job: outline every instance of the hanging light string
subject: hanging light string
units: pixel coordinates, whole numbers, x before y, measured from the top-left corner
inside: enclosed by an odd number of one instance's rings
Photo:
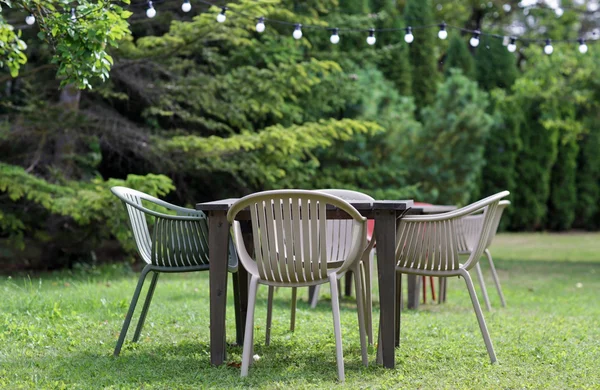
[[[580,53],[585,54],[588,50],[587,44],[599,39],[586,40],[583,38],[554,40],[539,38],[524,38],[484,32],[446,24],[445,22],[428,25],[412,25],[402,28],[364,28],[315,25],[305,24],[283,20],[268,18],[263,15],[259,16],[249,15],[241,11],[231,9],[224,5],[220,5],[207,0],[193,0],[196,2],[221,9],[215,19],[220,23],[224,23],[227,19],[226,13],[235,14],[256,21],[256,30],[260,33],[264,32],[269,24],[293,27],[292,34],[295,39],[301,39],[304,35],[302,29],[325,30],[331,32],[330,40],[332,44],[338,44],[343,33],[358,33],[362,32],[368,34],[366,40],[369,45],[375,45],[377,33],[404,32],[404,41],[411,45],[415,38],[412,31],[438,28],[438,37],[443,40],[447,38],[449,30],[455,30],[467,35],[471,35],[469,42],[471,46],[477,47],[482,37],[502,39],[509,52],[517,51],[517,42],[525,44],[543,44],[545,53],[550,54],[554,51],[552,43],[578,43]],[[155,5],[173,1],[171,0],[150,0],[138,3],[131,3],[129,7],[145,7],[147,18],[153,18],[158,14]],[[179,0],[181,4],[181,10],[186,13],[192,10],[191,0]],[[29,27],[37,22],[34,15],[28,14],[24,20]],[[84,15],[77,15],[75,8],[70,8],[70,19],[74,22]],[[594,32],[582,35],[598,35]]]

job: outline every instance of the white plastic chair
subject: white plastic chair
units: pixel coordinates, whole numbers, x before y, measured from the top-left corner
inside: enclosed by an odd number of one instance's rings
[[[374,234],[372,240],[370,240],[361,260],[362,266],[359,268],[362,273],[363,287],[365,307],[365,316],[367,336],[369,344],[373,345],[372,312],[372,275],[372,269],[374,254],[373,248],[375,243]],[[373,197],[357,191],[341,189],[322,189],[317,191],[336,196],[347,201],[351,200],[374,201]],[[328,222],[328,227],[333,230],[342,231],[344,227],[343,225],[348,223],[348,220],[333,220]],[[321,286],[317,285],[313,294],[311,303],[311,307],[315,308],[317,304]],[[336,263],[332,263],[333,268],[337,266]],[[347,241],[345,245],[350,245]]]
[[[489,241],[493,223],[497,216],[500,200],[510,194],[507,190],[494,195],[457,210],[441,214],[405,216],[400,220],[397,228],[396,257],[396,272],[401,273],[443,277],[460,276],[464,278],[487,350],[492,364],[497,360],[489,334],[473,284],[469,271],[476,266]],[[482,210],[482,218],[480,226],[474,237],[472,249],[464,265],[459,262],[460,250],[469,246],[466,241],[466,235],[462,234],[462,219],[466,216]],[[381,355],[379,347],[377,360],[381,362]]]
[[[146,277],[149,273],[153,275],[137,325],[132,342],[137,342],[141,333],[160,273],[165,272],[171,273],[180,272],[209,271],[208,238],[208,225],[204,212],[173,205],[144,193],[130,188],[116,186],[111,188],[112,193],[122,201],[128,214],[131,227],[138,251],[146,265],[142,271],[114,351],[114,356],[119,356]],[[228,270],[234,274],[234,289],[238,288],[237,275],[238,260],[230,239]],[[142,200],[177,213],[174,215],[161,213],[144,206]],[[154,219],[152,233],[149,228],[146,217]]]
[[[489,248],[495,236],[504,210],[510,203],[510,201],[500,201],[497,211],[490,228],[490,233],[484,252],[488,260],[492,274],[493,279],[503,307],[506,307],[505,299],[503,294],[498,276],[492,258]],[[483,221],[483,214],[479,213],[474,215],[470,215],[463,218],[462,223],[462,232],[465,236],[465,240],[467,247],[460,250],[461,254],[470,254],[477,242],[477,233],[481,226]],[[491,306],[480,265],[479,261],[476,265],[476,271],[482,292],[483,297],[487,310],[491,311]]]
[[[366,219],[353,207],[342,199],[328,194],[304,190],[277,190],[257,193],[244,197],[233,204],[228,214],[228,221],[233,224],[234,241],[240,260],[250,275],[249,297],[241,372],[241,376],[247,376],[249,367],[252,360],[255,303],[258,284],[277,287],[302,287],[330,283],[339,380],[344,382],[344,371],[337,280],[342,275],[349,269],[356,269],[366,245]],[[327,212],[327,205],[336,207],[349,215],[351,223],[349,238],[353,245],[332,245],[334,238],[329,234]],[[237,214],[249,207],[252,227],[255,258],[250,257],[244,245],[240,225],[235,219]],[[357,294],[359,327],[363,364],[368,364],[363,316],[364,312],[362,292]],[[338,260],[341,265],[337,268],[330,268],[329,263],[333,260]],[[360,272],[356,272],[358,280],[357,287],[361,287]]]

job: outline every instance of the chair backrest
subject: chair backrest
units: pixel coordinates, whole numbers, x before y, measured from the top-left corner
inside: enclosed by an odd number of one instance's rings
[[[483,222],[483,214],[481,213],[466,216],[462,219],[460,229],[462,238],[459,239],[460,251],[462,253],[468,253],[472,251],[477,242],[479,232],[480,232]],[[495,236],[504,210],[510,203],[510,201],[504,200],[499,202],[498,207],[491,223],[489,236],[485,248],[491,246],[492,241]]]
[[[335,262],[338,257],[336,252],[345,247],[350,247],[352,243],[351,238],[352,225],[353,221],[349,219],[332,219],[327,221],[328,234],[332,239],[328,242],[331,247],[329,252],[331,256],[329,261]],[[374,201],[373,197],[357,191],[341,189],[321,189],[316,191],[336,196],[347,201],[357,200],[364,201]],[[369,240],[368,251],[373,247],[374,243]]]
[[[241,261],[248,270],[256,269],[262,280],[283,284],[308,283],[326,279],[328,274],[327,261],[336,260],[341,261],[342,265],[338,270],[342,272],[351,266],[361,255],[365,244],[366,220],[357,210],[345,201],[335,196],[315,191],[301,190],[276,190],[262,192],[246,196],[233,204],[228,214],[229,221],[233,223],[238,213],[245,208],[249,208],[252,227],[255,253],[254,260],[245,254],[240,248],[243,244],[236,242]],[[348,214],[350,223],[345,227],[343,232],[336,232],[328,228],[327,208],[329,204]]]
[[[146,263],[164,267],[194,267],[208,265],[209,260],[208,253],[208,227],[205,215],[202,212],[173,205],[139,191],[124,187],[114,187],[110,190],[123,202],[128,213],[130,224],[138,250],[142,258]],[[164,214],[148,208],[141,204],[143,200],[176,212],[177,215]],[[151,235],[146,216],[154,217],[154,225]],[[237,264],[237,257],[234,262]]]
[[[471,225],[474,233],[469,258],[464,264],[464,268],[469,269],[474,266],[485,249],[500,200],[509,194],[508,190],[504,191],[457,210],[441,214],[406,216],[401,219],[398,225],[396,254],[398,267],[427,271],[450,271],[459,269],[459,255],[468,244],[465,239],[463,220],[466,216],[481,211],[481,221]]]

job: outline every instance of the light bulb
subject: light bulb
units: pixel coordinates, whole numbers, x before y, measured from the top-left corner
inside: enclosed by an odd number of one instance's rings
[[[75,12],[75,8],[71,8],[71,17],[70,17],[73,22],[77,20],[76,14]]]
[[[188,1],[190,0],[185,0],[182,4],[181,8],[183,12],[190,12],[192,7],[190,2]]]
[[[512,37],[510,38],[510,42],[507,46],[507,50],[512,53],[513,52],[515,52],[517,47],[516,46],[516,38]]]
[[[544,52],[548,55],[552,54],[553,52],[553,46],[551,45],[551,41],[552,40],[548,39],[546,40],[546,44],[544,48]]]
[[[303,35],[301,28],[303,26],[300,24],[296,24],[295,29],[293,33],[293,37],[298,40],[299,39],[301,39]]]
[[[588,49],[588,47],[583,39],[579,39],[579,51],[582,55],[583,54],[587,53]]]
[[[35,18],[33,14],[29,15],[25,18],[26,25],[32,25],[34,24],[36,19]]]
[[[369,35],[366,40],[369,45],[373,45],[376,43],[376,39],[374,34],[375,32],[374,28],[369,30]]]
[[[479,38],[480,32],[477,30],[475,30],[469,42],[472,47],[477,47],[479,44]]]
[[[330,42],[333,44],[335,44],[339,43],[340,39],[339,34],[338,35],[339,30],[338,28],[334,28],[332,34],[330,38]]]
[[[153,6],[152,1],[149,1],[148,4],[148,9],[146,10],[146,14],[148,18],[154,18],[156,15],[156,11]]]
[[[440,29],[438,33],[438,37],[443,40],[444,40],[447,38],[448,34],[446,30],[446,23],[443,23],[439,25]]]
[[[409,44],[413,42],[414,40],[414,36],[412,33],[412,29],[410,26],[406,28],[406,33],[404,38],[405,42],[409,43]]]
[[[266,27],[264,23],[264,17],[260,17],[258,20],[258,22],[256,25],[256,31],[260,33],[264,32]]]
[[[226,7],[222,7],[221,12],[218,14],[216,18],[217,22],[221,23],[225,22],[226,18],[226,17],[225,13],[227,8]]]

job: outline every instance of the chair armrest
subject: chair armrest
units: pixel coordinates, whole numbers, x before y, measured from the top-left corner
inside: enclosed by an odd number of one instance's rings
[[[128,205],[137,209],[146,214],[165,219],[187,221],[192,221],[206,218],[202,211],[177,206],[151,196],[142,192],[123,187],[113,187],[111,190],[115,196]],[[142,199],[172,211],[178,212],[176,216],[155,211],[141,205],[129,198],[128,195],[132,195],[142,200]]]
[[[510,191],[503,191],[501,192],[464,207],[460,209],[444,213],[429,215],[407,215],[402,218],[403,221],[413,221],[426,222],[445,221],[462,217],[479,211],[494,202],[509,195]]]

